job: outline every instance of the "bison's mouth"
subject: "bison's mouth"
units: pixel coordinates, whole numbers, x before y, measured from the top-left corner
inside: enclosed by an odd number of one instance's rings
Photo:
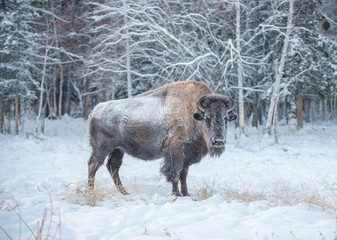
[[[210,141],[210,147],[209,152],[211,157],[220,157],[220,156],[225,150],[225,142],[226,142],[224,138],[211,138]]]
[[[216,146],[211,146],[210,151],[210,156],[213,157],[220,157],[221,155],[225,150],[225,146],[220,147],[218,146],[214,147]]]

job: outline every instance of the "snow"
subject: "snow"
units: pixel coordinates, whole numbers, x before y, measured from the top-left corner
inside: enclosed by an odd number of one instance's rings
[[[265,138],[259,130],[247,127],[247,133],[238,140],[234,138],[234,126],[230,125],[228,140],[226,151],[219,159],[205,158],[199,164],[191,166],[187,180],[191,196],[176,198],[170,195],[171,187],[159,173],[160,160],[150,161],[142,161],[129,156],[125,157],[120,173],[123,183],[132,196],[124,196],[118,193],[106,168],[102,166],[95,177],[98,184],[97,194],[102,192],[102,200],[90,202],[92,195],[85,187],[87,179],[87,161],[90,154],[87,121],[66,116],[62,120],[46,121],[45,134],[38,136],[28,133],[17,136],[9,135],[0,135],[0,227],[0,239],[36,239],[41,233],[41,239],[131,239],[229,239],[233,240],[254,239],[305,239],[337,239],[336,217],[337,155],[337,124],[327,123],[316,125],[308,124],[301,130],[294,133],[288,131],[287,126],[280,126],[280,144],[272,146],[273,138]],[[33,129],[33,121],[25,121],[25,130]],[[207,197],[201,195],[206,191]]]

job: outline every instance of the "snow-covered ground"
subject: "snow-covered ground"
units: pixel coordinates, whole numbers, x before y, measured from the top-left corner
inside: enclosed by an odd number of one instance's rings
[[[46,134],[35,137],[30,134],[23,134],[18,136],[0,135],[0,239],[182,239],[227,239],[231,240],[256,239],[267,240],[282,239],[318,239],[333,240],[337,238],[337,123],[329,123],[314,125],[305,125],[304,129],[291,134],[285,126],[280,126],[280,144],[272,145],[273,139],[263,138],[259,130],[248,128],[247,136],[242,136],[238,141],[234,137],[234,125],[230,126],[226,152],[218,159],[206,158],[199,164],[191,166],[188,178],[189,189],[192,196],[175,198],[170,195],[171,187],[159,173],[160,160],[146,162],[126,156],[120,172],[123,183],[132,196],[124,197],[116,191],[111,178],[104,166],[100,168],[96,176],[98,187],[93,194],[85,188],[87,177],[87,161],[90,154],[87,121],[65,117],[60,121],[46,121]],[[34,128],[27,121],[25,130]]]

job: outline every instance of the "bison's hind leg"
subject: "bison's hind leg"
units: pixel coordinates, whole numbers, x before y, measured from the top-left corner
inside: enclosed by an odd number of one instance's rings
[[[98,151],[95,151],[94,148],[90,158],[88,162],[88,186],[90,187],[94,187],[95,176],[98,169],[104,162],[106,155],[105,155]]]
[[[120,149],[118,148],[109,154],[108,161],[106,166],[118,190],[124,195],[129,195],[129,193],[125,190],[124,186],[123,186],[119,176],[119,169],[122,163],[122,159],[124,155],[124,152]]]

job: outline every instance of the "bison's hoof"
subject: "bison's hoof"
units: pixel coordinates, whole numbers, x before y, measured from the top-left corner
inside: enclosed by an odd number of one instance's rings
[[[174,191],[173,193],[172,191],[172,195],[177,197],[182,196],[184,196],[179,192]]]
[[[130,195],[125,189],[122,185],[118,185],[117,187],[118,191],[124,195]]]
[[[119,192],[126,196],[129,195],[130,195],[125,189],[123,190],[119,190]]]
[[[182,193],[182,196],[190,196],[190,195],[187,191],[186,193]]]

